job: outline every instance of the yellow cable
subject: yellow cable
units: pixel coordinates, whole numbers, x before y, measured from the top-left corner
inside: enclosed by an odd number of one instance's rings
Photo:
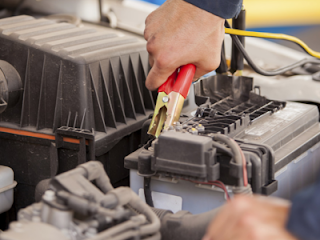
[[[228,34],[242,36],[250,37],[265,38],[274,39],[287,40],[296,43],[302,47],[308,54],[319,59],[320,59],[320,53],[313,50],[308,47],[304,42],[297,38],[289,35],[283,34],[267,33],[259,32],[255,32],[239,30],[235,29],[225,28],[225,33]]]

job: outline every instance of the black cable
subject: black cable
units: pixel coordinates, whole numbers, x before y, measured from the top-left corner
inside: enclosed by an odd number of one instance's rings
[[[242,71],[244,68],[244,58],[242,53],[237,47],[234,42],[232,45],[231,60],[230,67],[230,71],[231,73],[235,73],[237,71]],[[246,10],[242,9],[237,17],[232,19],[232,26],[234,29],[245,30],[246,30]],[[242,45],[245,46],[245,37],[243,36],[238,36],[238,38]]]
[[[221,51],[221,58],[219,67],[216,69],[216,73],[223,74],[228,72],[228,66],[226,61],[225,50],[225,45],[223,40]]]
[[[255,64],[246,51],[239,39],[236,35],[230,35],[234,43],[237,47],[242,53],[248,64],[254,71],[262,75],[267,76],[274,76],[283,74],[295,68],[300,67],[308,63],[313,64],[320,64],[320,60],[309,58],[303,59],[297,62],[287,66],[280,68],[276,70],[264,70],[255,65]],[[228,22],[226,20],[225,25],[227,28],[231,28]]]
[[[150,207],[154,207],[152,196],[151,187],[150,189],[151,182],[151,178],[144,177],[144,193],[146,202]]]

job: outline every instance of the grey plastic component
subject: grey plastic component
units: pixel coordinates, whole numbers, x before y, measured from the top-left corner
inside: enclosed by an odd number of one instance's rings
[[[19,211],[18,216],[18,222],[13,223],[12,227],[2,235],[0,233],[0,239],[21,239],[21,235],[15,233],[25,231],[27,240],[31,229],[37,233],[37,237],[31,239],[51,239],[46,236],[46,229],[51,229],[51,233],[57,240],[62,232],[68,239],[81,240],[89,239],[96,240],[112,239],[125,240],[134,238],[137,239],[149,239],[160,240],[160,220],[150,207],[139,198],[130,188],[126,187],[113,188],[110,184],[109,178],[105,172],[101,163],[96,161],[90,161],[72,170],[59,175],[53,178],[48,190],[46,190],[39,203],[35,203]],[[33,226],[37,223],[40,228],[42,225],[47,226],[36,231]]]
[[[203,137],[186,133],[182,133],[173,131],[169,131],[161,134],[158,139],[154,144],[154,156],[152,159],[152,170],[159,172],[168,172],[183,176],[190,176],[213,181],[219,178],[219,164],[217,164],[215,157],[215,150],[212,146],[212,139],[208,137]]]
[[[273,168],[265,166],[272,161],[264,161],[251,157],[251,161],[254,161],[255,169],[260,169],[259,172],[253,172],[251,176],[262,176],[261,180],[263,184],[269,178],[266,176],[274,173],[268,171],[274,171],[275,177],[278,182],[278,186],[275,186],[275,182],[269,182],[269,189],[262,189],[262,193],[266,193],[271,192],[278,188],[272,195],[288,199],[292,198],[294,194],[314,181],[318,175],[320,168],[320,162],[319,158],[320,150],[319,146],[320,136],[319,114],[316,106],[298,103],[287,102],[286,107],[273,114],[270,112],[257,119],[248,127],[242,132],[237,135],[242,147],[246,147],[246,145],[251,143],[268,147],[273,150],[275,159]],[[193,214],[202,213],[220,206],[225,202],[224,194],[218,190],[208,186],[202,186],[185,181],[171,178],[165,178],[156,176],[152,178],[151,187],[152,191],[169,194],[182,197],[182,209],[192,212]],[[130,186],[136,192],[143,188],[143,178],[137,175],[136,170],[130,170]],[[259,168],[256,167],[261,164]]]
[[[319,113],[317,107],[313,105],[304,104],[291,102],[287,102],[286,107],[280,111],[273,114],[267,115],[255,121],[244,131],[235,137],[245,141],[268,145],[275,151],[275,171],[278,171],[300,155],[319,142],[320,138],[319,135],[320,131],[319,118]]]
[[[14,107],[19,101],[22,95],[22,89],[23,91],[21,79],[18,73],[12,65],[7,62],[0,60],[0,113],[4,112],[7,108],[8,107]]]
[[[4,232],[0,234],[0,239],[3,240],[24,240],[28,239],[41,240],[45,239],[46,240],[57,240],[55,239],[64,240],[68,240],[64,233],[63,233],[53,226],[44,223],[38,222],[12,222],[8,231]]]
[[[209,224],[213,220],[217,213],[218,213],[219,209],[215,209],[202,214],[194,215],[187,211],[180,211],[174,214],[171,212],[159,209],[153,209],[157,214],[161,221],[161,234],[162,240],[170,240],[175,239],[180,240],[184,239],[185,240],[198,240],[202,239],[206,232]]]
[[[153,177],[151,181],[151,190],[155,192],[178,196],[182,198],[182,203],[181,210],[185,210],[190,212],[193,214],[198,214],[206,212],[219,207],[226,203],[225,195],[222,190],[214,187],[208,186],[201,186],[197,184],[188,181],[178,180],[173,178],[157,177]],[[137,193],[139,192],[139,189],[143,189],[144,178],[138,175],[136,170],[130,170],[130,186],[133,191]],[[154,207],[157,208],[162,207],[155,202],[154,203]],[[232,195],[231,189],[229,189],[229,195],[233,196]]]

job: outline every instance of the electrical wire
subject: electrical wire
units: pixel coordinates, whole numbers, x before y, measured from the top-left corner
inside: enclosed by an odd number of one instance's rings
[[[199,184],[206,185],[214,186],[219,188],[222,189],[225,194],[227,201],[231,200],[230,199],[230,196],[227,190],[225,184],[220,181],[216,180],[216,181],[203,182],[188,180],[186,181],[189,181],[193,183]],[[187,180],[185,179],[184,179],[182,180]]]
[[[246,160],[244,154],[242,150],[238,144],[234,139],[230,138],[232,142],[233,141],[236,144],[240,153],[242,161],[243,177],[243,182],[244,186],[247,186],[248,184],[247,173],[246,164]]]
[[[241,153],[242,158],[243,162],[243,174],[244,186],[247,186],[248,185],[247,170],[246,165],[246,161],[245,156],[242,150],[238,144],[239,150]]]
[[[212,145],[213,147],[218,149],[224,152],[225,154],[226,152],[229,156],[233,157],[233,155],[230,149],[225,146],[224,145],[214,141],[213,140]]]
[[[300,67],[308,63],[313,64],[320,64],[320,60],[316,59],[310,58],[303,59],[297,62],[287,66],[280,68],[276,70],[264,70],[260,68],[255,64],[246,51],[244,47],[237,36],[236,37],[235,33],[240,33],[232,30],[236,30],[235,29],[231,29],[229,24],[226,20],[225,24],[226,26],[226,33],[233,33],[230,35],[234,43],[237,47],[242,53],[248,64],[254,71],[262,75],[267,76],[274,76],[283,74],[295,68]],[[242,34],[246,32],[246,31],[237,30],[237,31],[241,31]],[[313,54],[318,52],[313,52]]]
[[[242,167],[243,171],[243,180],[239,179],[239,186],[247,186],[248,183],[247,178],[246,165],[246,161],[244,157],[244,155],[241,149],[237,143],[231,138],[225,135],[221,134],[214,134],[211,136],[214,141],[218,141],[222,142],[228,146],[231,150],[231,153],[234,160],[236,164],[238,164]]]
[[[320,52],[317,52],[308,47],[306,43],[305,43],[301,40],[293,36],[288,35],[284,34],[268,33],[260,32],[256,32],[241,30],[229,28],[225,28],[225,33],[232,35],[243,36],[247,37],[266,38],[271,39],[286,40],[295,43],[301,47],[305,52],[314,57],[320,59]]]
[[[238,146],[238,148],[240,152],[242,160],[243,170],[243,176],[244,186],[247,186],[248,182],[247,175],[246,164],[246,160],[243,152],[239,145],[232,139]],[[217,142],[213,142],[212,145],[214,147],[221,150],[229,155],[229,156],[233,157],[232,151],[222,144],[221,144]]]
[[[151,178],[149,177],[144,177],[144,193],[146,202],[150,207],[154,207],[153,198],[152,199],[151,183]]]

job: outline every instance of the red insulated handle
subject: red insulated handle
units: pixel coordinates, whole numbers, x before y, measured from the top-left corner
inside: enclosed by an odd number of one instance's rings
[[[180,93],[185,99],[187,96],[195,74],[196,69],[195,65],[191,64],[187,64],[187,65],[181,67],[172,91]]]
[[[185,99],[187,96],[193,79],[196,69],[195,65],[191,64],[188,64],[181,67],[178,76],[177,75],[177,71],[174,72],[168,79],[164,84],[159,87],[158,92],[164,92],[168,94],[173,91],[180,93]]]
[[[158,92],[166,92],[164,93],[169,94],[172,90],[173,86],[174,86],[177,75],[177,69],[176,72],[175,70],[173,74],[168,77],[167,81],[161,85],[158,89]]]

